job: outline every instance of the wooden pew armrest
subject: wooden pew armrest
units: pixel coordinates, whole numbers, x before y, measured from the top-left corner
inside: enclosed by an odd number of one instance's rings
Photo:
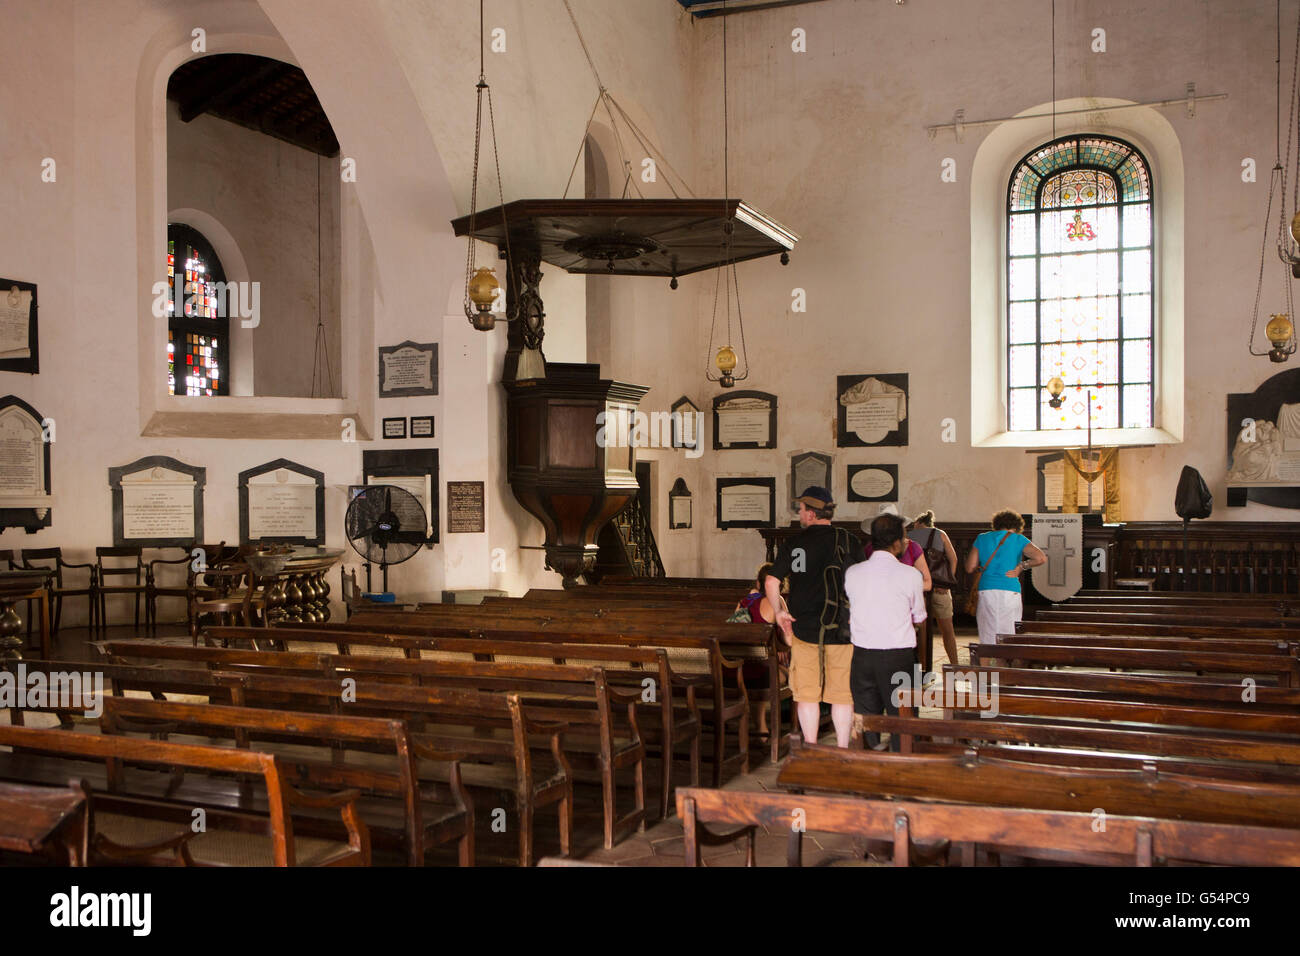
[[[361,817],[357,804],[362,792],[354,788],[327,794],[313,795],[304,792],[282,779],[280,783],[286,802],[290,807],[297,806],[312,808],[338,808],[347,833],[349,847],[360,856],[363,865],[369,866],[371,857],[369,829]]]
[[[117,843],[100,833],[95,833],[91,845],[91,853],[96,862],[115,863],[135,863],[168,851],[174,854],[176,865],[195,866],[194,861],[188,852],[188,842],[197,834],[187,828],[171,837],[157,842],[130,846]]]
[[[312,808],[345,808],[356,803],[361,798],[361,791],[355,788],[326,794],[310,794],[297,788],[285,781],[281,785],[290,804]]]

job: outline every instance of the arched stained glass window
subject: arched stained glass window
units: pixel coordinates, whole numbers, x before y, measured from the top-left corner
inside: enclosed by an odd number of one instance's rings
[[[1009,183],[1007,249],[1008,431],[1087,429],[1089,413],[1087,395],[1092,393],[1092,428],[1148,428],[1153,426],[1154,348],[1154,246],[1152,181],[1147,162],[1135,146],[1115,138],[1078,135],[1058,139],[1027,154],[1014,169]],[[1055,376],[1066,383],[1061,409],[1051,408],[1046,384]]]
[[[229,311],[238,305],[229,301],[224,273],[220,262],[207,239],[194,228],[173,222],[168,229],[167,273],[169,285],[167,362],[169,394],[196,396],[227,395],[229,386],[228,345]]]

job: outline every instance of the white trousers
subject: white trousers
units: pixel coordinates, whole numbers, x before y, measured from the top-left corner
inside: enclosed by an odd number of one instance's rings
[[[977,622],[980,642],[986,644],[995,644],[999,634],[1014,634],[1016,622],[1022,620],[1022,593],[1005,590],[980,590],[978,597]]]

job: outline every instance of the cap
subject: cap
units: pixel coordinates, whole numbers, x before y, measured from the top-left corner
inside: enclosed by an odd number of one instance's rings
[[[829,490],[820,486],[808,486],[799,497],[793,499],[793,503],[802,503],[811,508],[822,508],[833,507],[835,503]]]
[[[904,523],[904,525],[910,524],[912,520],[902,515],[896,503],[890,502],[886,502],[881,504],[876,515],[862,519],[861,526],[863,531],[870,533],[872,524],[875,519],[883,515],[892,515],[900,518]]]

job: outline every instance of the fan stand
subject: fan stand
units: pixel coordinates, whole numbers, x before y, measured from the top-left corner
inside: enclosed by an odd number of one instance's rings
[[[371,571],[371,563],[367,560],[364,565],[366,576],[366,587],[367,593],[373,593]],[[388,566],[380,564],[382,577],[382,593],[388,593]]]

